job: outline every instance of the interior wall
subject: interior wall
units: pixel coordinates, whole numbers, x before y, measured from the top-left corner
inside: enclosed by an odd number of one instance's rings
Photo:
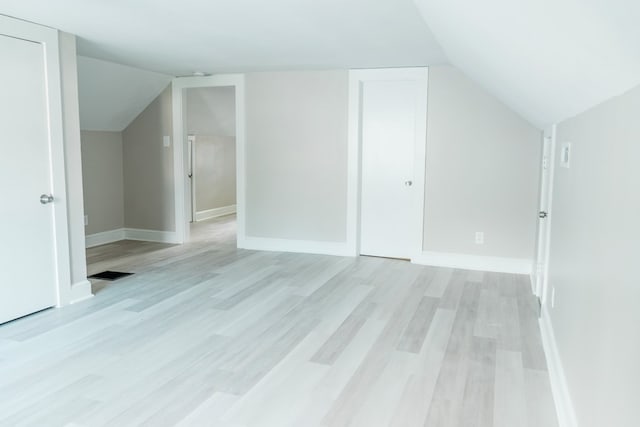
[[[64,136],[68,226],[70,258],[71,282],[71,301],[82,299],[91,295],[90,284],[87,280],[84,221],[83,214],[83,194],[82,171],[80,127],[78,95],[77,58],[76,49],[76,39],[74,35],[59,31],[59,39]]]
[[[84,212],[88,217],[88,224],[85,228],[85,233],[89,235],[102,232],[120,229],[124,227],[124,195],[123,172],[123,145],[121,132],[91,131],[81,131],[82,147],[82,160],[84,195]]]
[[[493,97],[455,68],[450,66],[431,66],[429,70],[424,236],[423,247],[425,251],[510,258],[533,259],[536,234],[538,193],[542,132]],[[484,232],[484,245],[475,244],[475,233],[479,231]]]
[[[236,132],[235,103],[235,89],[232,85],[228,87],[213,87],[191,88],[185,90],[186,94],[187,128],[188,134],[197,135],[235,136]]]
[[[276,72],[252,73],[246,74],[246,236],[313,241],[345,242],[346,236],[348,71]]]
[[[208,136],[197,135],[196,140],[196,156],[194,168],[194,174],[196,178],[196,188],[195,195],[197,212],[231,206],[236,204],[236,156],[235,137],[229,136]]]
[[[557,345],[579,425],[584,426],[634,426],[640,419],[640,408],[637,404],[637,386],[640,382],[640,341],[638,337],[640,289],[636,267],[640,234],[640,194],[638,190],[640,149],[640,86],[629,92],[562,123],[557,127],[557,148],[556,159],[560,158],[559,150],[564,142],[572,143],[569,170],[555,165],[549,273],[549,289],[555,289],[555,307],[548,307]]]
[[[169,86],[122,132],[123,148],[124,204],[124,224],[128,228],[163,231],[175,231],[173,152],[173,140],[166,148],[163,143],[163,136],[172,136],[172,110],[171,87]]]

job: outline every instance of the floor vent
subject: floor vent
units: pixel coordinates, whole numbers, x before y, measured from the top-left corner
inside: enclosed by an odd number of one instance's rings
[[[99,273],[89,276],[89,278],[104,280],[110,281],[114,281],[124,277],[130,276],[131,275],[135,273],[120,272],[116,271],[104,271]]]

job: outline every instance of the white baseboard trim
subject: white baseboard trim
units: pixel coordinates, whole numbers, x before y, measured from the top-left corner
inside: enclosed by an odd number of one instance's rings
[[[107,231],[85,236],[85,242],[86,248],[89,248],[128,239],[129,240],[135,240],[155,242],[166,243],[179,243],[175,232],[152,230],[128,228],[122,228],[120,229]]]
[[[577,427],[577,421],[569,391],[561,359],[558,350],[551,320],[547,309],[543,307],[542,311],[542,315],[539,321],[540,325],[542,340],[547,362],[550,379],[551,387],[555,403],[558,417],[559,427]]]
[[[236,213],[237,209],[237,205],[231,205],[212,209],[196,212],[195,217],[195,221],[200,221],[204,220],[218,217],[231,214]]]
[[[85,300],[90,298],[94,296],[91,289],[91,284],[89,280],[83,280],[83,281],[73,284],[71,288],[70,300],[69,303],[74,304]]]
[[[177,238],[176,232],[171,231],[167,231],[149,230],[143,229],[125,228],[125,238],[129,240],[134,240],[154,242],[165,243],[180,243]]]
[[[125,239],[125,229],[123,228],[102,232],[97,233],[85,236],[85,247],[89,248],[106,244],[111,243]]]
[[[529,259],[508,258],[448,253],[424,251],[416,257],[412,257],[411,262],[423,265],[473,270],[531,275],[533,261]]]
[[[290,252],[316,254],[340,256],[354,256],[353,252],[350,248],[347,242],[330,242],[316,241],[296,240],[254,237],[246,237],[238,242],[240,248],[246,249],[281,252]]]

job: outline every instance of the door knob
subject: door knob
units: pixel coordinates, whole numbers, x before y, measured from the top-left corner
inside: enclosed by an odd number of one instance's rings
[[[412,186],[412,182],[413,181],[409,180],[404,182],[405,186]]]
[[[539,218],[543,219],[548,217],[548,213],[544,211],[540,211],[539,214]]]
[[[40,203],[42,204],[46,204],[51,203],[54,201],[54,197],[52,195],[42,194],[40,197]]]

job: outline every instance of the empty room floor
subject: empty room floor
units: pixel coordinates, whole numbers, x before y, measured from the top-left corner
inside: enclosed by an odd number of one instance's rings
[[[129,253],[109,256],[103,247],[92,252],[92,268],[135,268],[135,275],[102,286],[92,299],[60,309],[51,309],[0,326],[0,425],[67,426],[301,426],[517,426],[544,427],[557,425],[537,319],[537,308],[526,276],[418,266],[404,261],[364,257],[356,258],[236,250],[233,216],[196,225],[193,242],[183,245],[148,246],[143,250],[127,243]]]

